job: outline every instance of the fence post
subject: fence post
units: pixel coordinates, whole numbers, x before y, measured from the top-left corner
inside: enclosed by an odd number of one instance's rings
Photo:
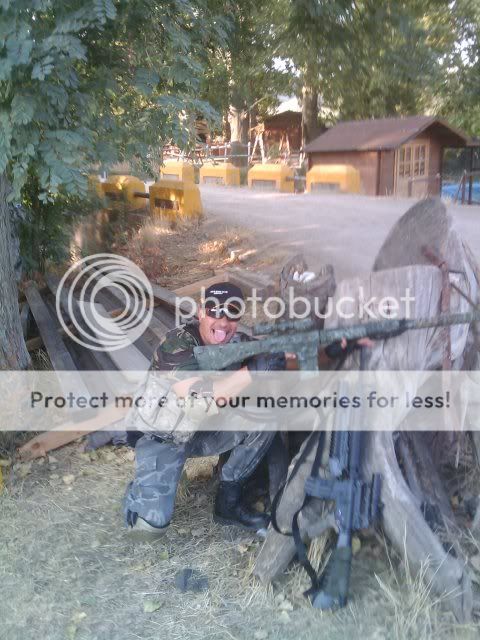
[[[462,192],[461,203],[462,205],[465,203],[466,185],[466,181],[467,173],[465,169],[462,176]]]

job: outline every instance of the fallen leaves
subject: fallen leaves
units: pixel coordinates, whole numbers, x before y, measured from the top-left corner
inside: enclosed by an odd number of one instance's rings
[[[29,462],[25,463],[20,463],[14,467],[14,471],[16,472],[17,477],[21,478],[19,479],[24,479],[31,471],[32,466],[32,462]]]
[[[67,640],[74,640],[78,629],[79,624],[87,617],[86,613],[82,611],[74,614],[71,619],[69,624],[66,630],[66,636]]]
[[[163,601],[159,600],[146,600],[143,605],[143,609],[145,613],[152,613],[157,611],[164,605]]]

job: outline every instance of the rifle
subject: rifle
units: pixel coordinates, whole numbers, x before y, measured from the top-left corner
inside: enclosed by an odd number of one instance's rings
[[[332,431],[329,459],[329,469],[333,477],[328,479],[320,478],[312,467],[312,474],[305,483],[305,495],[335,503],[335,519],[338,529],[338,536],[336,546],[331,555],[324,573],[318,579],[311,565],[307,570],[312,580],[312,587],[307,593],[314,607],[323,610],[328,610],[345,606],[348,598],[352,555],[352,535],[354,531],[368,528],[378,522],[381,509],[380,501],[381,483],[381,474],[374,474],[370,483],[362,481],[360,471],[363,435],[362,431]],[[303,544],[296,538],[296,545]]]
[[[325,610],[346,606],[348,596],[352,555],[351,539],[354,531],[368,528],[377,522],[380,512],[381,475],[374,474],[370,483],[361,480],[360,469],[363,433],[359,431],[347,432],[332,432],[332,447],[330,452],[329,467],[334,478],[326,479],[312,476],[307,479],[305,486],[306,495],[325,500],[335,502],[335,519],[338,529],[337,544],[330,557],[324,573],[308,593],[314,607]]]
[[[198,347],[194,347],[194,355],[201,369],[206,370],[222,370],[234,363],[243,361],[260,353],[291,352],[297,355],[300,369],[318,371],[318,350],[320,346],[327,345],[342,339],[353,340],[369,337],[375,340],[383,340],[400,335],[405,331],[466,324],[480,321],[480,312],[466,313],[440,314],[436,317],[419,319],[391,319],[329,329],[318,329],[314,320],[286,321],[275,324],[258,324],[253,329],[253,335],[268,336],[261,339],[247,342]]]

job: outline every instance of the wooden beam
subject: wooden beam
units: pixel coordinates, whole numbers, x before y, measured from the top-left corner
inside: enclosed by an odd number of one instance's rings
[[[62,431],[57,430],[41,433],[33,438],[18,449],[19,456],[24,460],[28,460],[45,456],[47,452],[61,447],[80,438],[89,433],[108,427],[124,418],[129,408],[111,406],[93,417],[78,423],[68,422],[62,426]]]
[[[86,397],[90,396],[87,388],[80,374],[78,374],[75,364],[62,339],[59,334],[57,326],[57,321],[53,318],[41,297],[35,282],[30,282],[25,289],[25,294],[51,362],[53,367],[56,372],[69,371],[68,379],[69,383],[66,387],[66,381],[62,375],[58,375],[59,382],[64,392],[67,393],[72,390],[71,385],[72,381],[75,381],[75,392]]]
[[[164,323],[153,314],[148,328],[152,331],[159,340],[162,340],[163,338],[170,329],[171,328]]]
[[[219,271],[217,275],[199,280],[185,286],[183,286],[174,290],[175,295],[180,296],[193,296],[200,293],[202,288],[206,288],[219,282],[220,281],[228,281],[228,274],[220,272]]]
[[[168,331],[170,329],[153,315],[149,327],[154,337],[161,340]],[[113,287],[107,289],[117,301],[122,303],[122,306],[107,312],[102,306],[102,313],[106,313],[111,317],[116,317],[125,310],[125,298]],[[115,365],[118,358],[112,356],[112,352],[100,352],[92,349],[93,355],[97,361],[100,368],[105,368],[105,355],[106,353]],[[45,279],[52,293],[56,296],[60,279],[53,274],[47,274]],[[60,302],[64,311],[68,314],[68,299],[63,289],[60,294]],[[74,299],[73,304],[73,308],[78,318],[81,313],[78,302]],[[123,364],[125,361],[122,354],[120,354],[120,360]],[[149,347],[147,351],[151,352],[153,348]],[[135,354],[135,362],[139,362]],[[131,365],[129,368],[132,369]]]
[[[28,304],[29,303],[25,302],[20,304],[20,317],[22,328],[22,330],[24,338],[26,338],[28,331],[28,322],[30,309]]]
[[[262,300],[274,294],[275,290],[275,284],[272,278],[264,274],[258,273],[237,267],[229,267],[225,269],[225,274],[227,275],[228,281],[239,287],[245,295],[249,295],[254,288],[257,294]]]
[[[119,370],[123,372],[132,371],[147,371],[150,365],[150,361],[133,343],[119,349],[108,351],[110,357]],[[94,306],[97,313],[106,318],[110,317],[109,314],[101,304],[97,303],[90,303],[90,307]],[[96,335],[93,322],[92,321],[91,329],[92,333]],[[83,304],[87,306],[85,310],[88,314],[88,307],[89,303],[84,302]],[[91,313],[93,314],[93,308],[92,308]]]
[[[169,307],[174,311],[178,302],[177,297],[174,292],[171,291],[154,283],[151,283],[153,294],[155,298]],[[191,310],[190,305],[184,303],[180,305],[180,310],[186,314],[190,314]]]

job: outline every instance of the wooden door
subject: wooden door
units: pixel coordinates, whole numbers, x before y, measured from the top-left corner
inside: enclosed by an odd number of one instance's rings
[[[395,194],[402,197],[406,197],[410,195],[417,198],[425,197],[428,193],[428,180],[427,180],[429,169],[428,165],[429,157],[429,145],[428,141],[418,141],[401,146],[397,151],[396,156],[395,187]]]

